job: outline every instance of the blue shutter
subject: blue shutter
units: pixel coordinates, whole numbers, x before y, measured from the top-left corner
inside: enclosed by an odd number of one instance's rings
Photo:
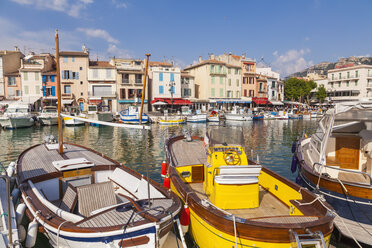
[[[46,81],[46,76],[44,74],[42,77],[42,82],[45,83]]]
[[[76,79],[79,79],[79,72],[76,72]]]
[[[170,76],[170,81],[173,82],[174,82],[174,73],[171,73]]]
[[[163,73],[161,71],[159,74],[159,81],[163,81]]]
[[[175,94],[175,87],[173,86],[171,86],[171,93],[174,94]]]
[[[51,82],[55,82],[55,76],[53,74],[51,77]]]
[[[46,86],[42,86],[43,92],[43,96],[46,96]]]
[[[63,69],[62,74],[62,79],[66,79],[64,77],[65,72],[64,74],[65,71]]]
[[[164,94],[164,86],[159,86],[159,94]]]
[[[52,88],[52,96],[55,96],[55,86],[52,86],[51,90]]]

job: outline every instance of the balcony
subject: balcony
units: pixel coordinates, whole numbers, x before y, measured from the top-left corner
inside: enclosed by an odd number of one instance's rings
[[[366,88],[372,89],[372,82],[368,82],[370,83],[367,83],[367,87]]]
[[[328,80],[329,82],[342,81],[352,80],[359,79],[359,77],[360,75],[357,76],[353,75],[348,76],[350,77],[345,76],[339,77],[334,77],[334,79],[330,78],[328,78]]]
[[[70,93],[62,93],[62,95],[61,93],[62,97],[67,98],[72,98],[72,95],[74,94]]]
[[[123,78],[122,80],[122,84],[129,84],[129,79],[127,78]]]
[[[88,91],[88,97],[101,97],[112,98],[116,98],[116,91]]]
[[[368,79],[372,78],[372,74],[370,72],[368,75],[367,73],[367,78],[370,78]]]
[[[135,79],[135,84],[140,85],[144,84],[143,83],[142,79]]]

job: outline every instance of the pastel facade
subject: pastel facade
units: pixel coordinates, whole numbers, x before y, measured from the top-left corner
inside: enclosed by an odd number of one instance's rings
[[[372,97],[372,65],[357,65],[349,67],[333,69],[328,71],[328,82],[326,86],[327,94],[329,96],[329,100],[337,102],[337,101],[358,100],[362,98]]]
[[[6,50],[0,51],[0,100],[4,98],[6,89],[5,91],[6,86],[5,81],[4,74],[14,73],[18,71],[21,66],[21,60],[24,56],[19,50],[16,46],[14,51],[10,51]]]
[[[256,61],[252,59],[247,58],[243,58],[241,59],[242,73],[242,96],[245,97],[250,97],[248,98],[256,97],[258,92],[257,93],[256,78]]]
[[[181,97],[184,99],[195,99],[195,86],[194,77],[187,72],[183,71],[181,73]]]
[[[20,100],[22,95],[22,90],[20,73],[18,71],[16,72],[3,74],[4,76],[4,82],[5,88],[4,86],[5,99],[12,100]]]
[[[89,54],[87,49],[84,46],[82,52],[72,51],[61,51],[59,55],[60,65],[62,103],[64,107],[75,105],[79,106],[81,110],[87,110],[88,100],[88,78],[89,58]]]
[[[284,99],[284,84],[280,79],[280,74],[276,72],[272,71],[271,67],[263,67],[259,68],[256,68],[256,73],[260,76],[265,76],[267,80],[267,97],[269,101],[283,101]]]
[[[144,75],[144,64],[142,60],[138,59],[124,59],[114,58],[110,60],[110,64],[115,66],[116,70],[117,101],[117,110],[120,111],[129,107],[130,105],[139,104],[141,100],[142,96],[143,85]],[[148,109],[149,95],[148,91],[149,85],[149,81],[146,85],[145,96],[144,111],[146,112]]]
[[[155,66],[150,68],[151,76],[151,100],[158,98],[181,98],[181,72],[180,68],[174,67]]]
[[[43,101],[44,105],[49,106],[53,106],[57,104],[57,84],[56,73],[55,69],[50,71],[44,72],[42,74],[42,85],[43,97]]]
[[[90,61],[88,71],[88,104],[98,105],[106,108],[110,111],[115,112],[117,111],[117,92],[116,75],[116,71],[115,67],[106,61]]]

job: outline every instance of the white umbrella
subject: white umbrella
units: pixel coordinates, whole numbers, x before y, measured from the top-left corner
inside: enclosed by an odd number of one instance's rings
[[[158,106],[163,105],[167,105],[167,103],[160,101],[153,103],[152,105]]]

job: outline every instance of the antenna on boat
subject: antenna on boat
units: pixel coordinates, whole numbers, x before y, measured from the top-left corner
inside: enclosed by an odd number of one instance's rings
[[[59,51],[59,41],[58,30],[56,30],[55,40],[56,42],[56,71],[57,89],[58,109],[58,150],[59,154],[62,154],[63,152],[63,139],[62,126],[61,107],[62,102],[61,98],[61,94],[60,75],[60,70]]]
[[[152,55],[148,53],[146,55],[147,59],[146,57],[146,63],[144,79],[142,95],[141,105],[140,109],[139,124],[142,125],[142,121],[143,107],[144,99],[145,95],[146,83],[148,71],[148,67],[149,57],[150,56]]]

